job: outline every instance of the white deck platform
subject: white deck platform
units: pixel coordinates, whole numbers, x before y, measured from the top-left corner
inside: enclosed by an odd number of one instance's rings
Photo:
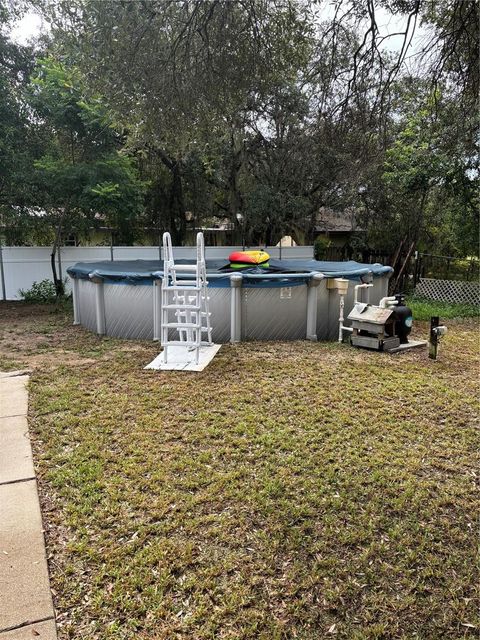
[[[168,361],[165,365],[163,351],[149,364],[144,369],[167,370],[177,370],[198,372],[204,370],[212,360],[220,348],[221,344],[213,344],[209,346],[201,346],[199,354],[199,361],[197,365],[195,362],[195,350],[189,351],[186,347],[180,346],[168,346]]]

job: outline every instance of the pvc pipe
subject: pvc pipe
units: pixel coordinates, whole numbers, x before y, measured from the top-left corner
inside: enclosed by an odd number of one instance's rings
[[[243,278],[241,274],[230,274],[231,298],[230,329],[230,343],[241,342],[241,295]]]
[[[72,290],[73,306],[73,310],[74,316],[73,325],[80,325],[80,315],[79,310],[80,312],[79,299],[79,283],[77,278],[72,278]]]
[[[369,283],[364,283],[362,284],[356,285],[354,288],[354,303],[355,305],[358,301],[358,290],[361,289],[373,287],[373,284]]]
[[[388,304],[389,305],[393,306],[397,304],[398,304],[398,302],[395,297],[396,296],[386,296],[380,300],[379,305],[380,308],[386,308]]]
[[[345,331],[349,332],[353,332],[353,328],[344,326],[343,322],[344,320],[344,295],[340,295],[340,304],[339,323],[339,327],[338,342],[341,343],[343,342],[343,332]]]
[[[324,275],[320,273],[315,273],[308,283],[307,293],[306,326],[306,340],[317,341],[317,336],[316,332],[317,318],[318,286],[324,278]]]
[[[161,341],[161,291],[162,281],[158,280],[154,280],[153,283],[153,341]]]
[[[342,343],[343,337],[343,331],[344,311],[344,306],[345,302],[344,300],[345,296],[344,295],[340,295],[340,303],[339,324],[339,329],[338,342]],[[355,297],[357,292],[356,291],[357,287],[355,287]]]

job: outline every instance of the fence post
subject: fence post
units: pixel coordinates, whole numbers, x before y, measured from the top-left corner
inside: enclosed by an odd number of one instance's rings
[[[415,289],[415,287],[417,283],[418,270],[419,252],[415,250],[414,257],[414,261],[413,280],[413,286]]]
[[[6,302],[6,287],[5,282],[4,267],[3,258],[2,239],[0,234],[0,275],[2,287],[2,300]]]
[[[60,281],[63,282],[62,264],[61,259],[61,251],[62,247],[59,243],[57,257],[58,262],[59,276]]]

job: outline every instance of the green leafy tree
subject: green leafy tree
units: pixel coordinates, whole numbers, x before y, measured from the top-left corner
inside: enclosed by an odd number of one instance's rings
[[[298,58],[307,55],[309,29],[301,4],[291,2],[272,2],[253,0],[242,2],[221,1],[104,3],[99,0],[77,0],[50,4],[50,16],[59,29],[55,32],[64,50],[78,60],[92,89],[106,91],[109,103],[128,130],[129,144],[132,148],[144,150],[157,157],[169,174],[168,212],[170,217],[165,221],[176,242],[182,241],[185,233],[185,182],[189,160],[193,154],[202,155],[208,145],[206,164],[210,161],[223,169],[213,176],[205,170],[204,179],[223,194],[220,198],[215,198],[235,224],[242,209],[241,180],[248,160],[244,141],[250,137],[252,121],[256,120],[256,105],[281,78],[294,79]]]
[[[51,139],[47,152],[34,162],[35,171],[34,178],[40,204],[55,227],[51,258],[53,276],[58,294],[62,293],[63,284],[56,275],[55,256],[63,234],[70,231],[82,222],[91,225],[99,222],[114,225],[128,242],[132,242],[135,217],[143,210],[144,185],[139,179],[132,159],[120,152],[122,140],[105,105],[99,96],[85,97],[81,74],[74,68],[68,68],[51,57],[40,61],[31,80],[29,100],[37,118],[42,119],[51,132]]]
[[[33,160],[41,151],[45,143],[41,133],[41,127],[31,119],[29,107],[25,92],[29,77],[35,63],[35,51],[29,46],[20,46],[10,41],[8,35],[8,25],[13,13],[4,3],[0,1],[0,223],[5,227],[12,218],[32,203],[34,195],[31,179],[31,169]]]
[[[363,207],[362,224],[368,230],[367,239],[370,246],[380,246],[393,254],[402,241],[406,247],[414,247],[421,251],[454,254],[478,253],[478,189],[479,183],[477,155],[474,149],[461,135],[463,125],[458,122],[455,97],[445,89],[442,94],[438,89],[432,96],[428,84],[410,81],[398,92],[399,106],[396,121],[391,124],[390,143],[378,162],[365,176],[366,186],[361,197]]]

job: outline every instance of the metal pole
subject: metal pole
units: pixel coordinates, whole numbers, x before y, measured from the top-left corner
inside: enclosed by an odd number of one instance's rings
[[[438,335],[436,330],[439,325],[440,319],[438,316],[432,316],[430,322],[429,347],[429,359],[437,359],[438,341]]]
[[[4,267],[3,260],[2,239],[0,235],[0,275],[2,287],[2,300],[6,302],[6,287],[5,282]]]
[[[113,231],[112,229],[110,236],[110,257],[111,261],[114,261],[113,246]]]

